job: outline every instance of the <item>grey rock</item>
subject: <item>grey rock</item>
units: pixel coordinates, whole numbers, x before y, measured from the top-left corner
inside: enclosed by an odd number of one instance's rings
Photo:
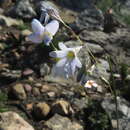
[[[108,72],[109,68],[110,69],[108,61],[101,59],[99,59],[99,64],[98,62],[92,72],[92,76],[96,78],[104,77],[104,78],[108,80],[109,79],[109,75],[110,75]]]
[[[125,1],[121,1],[120,5],[121,3],[121,6],[120,11],[122,15],[128,15],[129,17],[130,5],[130,0],[123,0]],[[123,5],[123,6],[122,7],[122,5]]]
[[[32,89],[33,96],[34,95],[35,96],[39,96],[40,95],[40,91],[39,88],[35,87]]]
[[[24,76],[29,76],[33,74],[34,72],[32,69],[28,68],[26,69],[22,72],[23,77]]]
[[[21,100],[25,100],[27,97],[26,93],[22,84],[21,85],[20,83],[15,85],[11,88],[10,93],[11,93],[15,96],[13,97]]]
[[[82,0],[78,1],[72,0],[61,0],[63,1],[58,1],[61,5],[66,7],[69,8],[73,9],[74,10],[80,11],[85,9],[93,5],[93,0]]]
[[[80,110],[86,108],[86,107],[88,103],[88,99],[84,97],[80,99],[76,99],[76,97],[73,102],[73,103],[76,107],[76,109]]]
[[[130,56],[129,57],[130,53],[129,50],[130,46],[129,41],[130,43],[130,36],[129,38],[130,33],[130,29],[128,28],[118,28],[117,27],[116,32],[113,32],[109,34],[105,33],[101,31],[92,31],[92,30],[90,31],[86,30],[82,31],[79,35],[81,39],[87,42],[97,44],[101,46],[103,49],[104,47],[104,51],[111,55],[115,60],[113,61],[120,62],[126,62],[124,63],[129,64],[130,62],[130,60],[128,60]]]
[[[94,8],[88,8],[79,14],[77,19],[76,22],[77,27],[81,30],[84,29],[99,30],[101,30],[102,32],[103,28],[103,23],[104,17],[102,11],[98,9]]]
[[[85,43],[89,45],[88,46],[91,50],[93,53],[94,54],[101,54],[105,51],[104,50],[100,45],[89,43]]]
[[[0,129],[3,130],[34,130],[34,128],[21,117],[16,113],[11,111],[8,112],[0,113],[0,120],[1,118],[0,123]]]
[[[94,31],[85,30],[81,32],[80,35],[79,35],[82,40],[92,43],[96,43],[99,44],[104,45],[108,44],[108,41],[107,41],[109,37],[109,35],[101,31],[94,30]]]
[[[14,19],[9,17],[3,16],[5,15],[0,15],[0,25],[9,27],[13,25],[19,25],[23,24],[23,21],[21,20]]]
[[[130,120],[130,104],[124,99],[120,97],[117,97],[118,107],[118,114],[119,126],[119,130],[129,130],[130,128],[130,122],[129,124]],[[110,118],[114,128],[115,126],[116,128],[116,122],[115,124],[116,120],[116,108],[115,104],[114,99],[113,99],[109,97],[107,99],[107,97],[101,102],[103,103],[101,103],[104,110],[106,111]]]
[[[73,113],[74,112],[69,102],[68,102],[64,100],[56,100],[58,101],[54,102],[52,107],[52,111],[53,115],[55,113],[65,116],[63,115],[69,115]]]
[[[43,102],[39,102],[41,103],[36,103],[38,104],[34,105],[33,112],[36,118],[40,120],[45,119],[48,115],[50,111],[50,107],[47,103]]]
[[[43,76],[48,75],[50,72],[50,67],[45,63],[43,64],[41,64],[40,67],[40,75]]]
[[[83,128],[79,123],[75,122],[71,122],[67,117],[63,117],[57,114],[54,115],[54,116],[47,121],[46,120],[45,125],[49,128],[53,130],[83,130]]]
[[[10,9],[7,14],[12,17],[19,17],[25,19],[25,20],[30,19],[36,16],[36,13],[32,7],[29,1],[30,0],[21,0],[17,1],[15,5],[11,8]]]
[[[24,89],[25,87],[26,92],[31,92],[32,90],[32,86],[29,84],[24,84]]]
[[[3,72],[1,72],[1,76],[2,76],[9,79],[17,79],[21,77],[21,70],[10,70],[6,68],[3,68]]]

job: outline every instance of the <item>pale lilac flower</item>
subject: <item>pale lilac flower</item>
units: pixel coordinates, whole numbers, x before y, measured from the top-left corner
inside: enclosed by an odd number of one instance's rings
[[[63,43],[59,43],[59,47],[61,50],[49,52],[51,53],[49,55],[52,57],[61,59],[56,63],[56,67],[58,68],[62,68],[63,73],[67,73],[66,74],[67,79],[69,76],[74,76],[74,75],[76,68],[76,67],[81,68],[82,66],[81,62],[80,61],[77,56],[77,54],[82,47],[82,46],[71,48],[67,48]]]
[[[33,32],[32,34],[28,36],[28,40],[33,42],[36,43],[41,43],[43,42],[47,45],[49,45],[51,41],[52,40],[54,35],[55,35],[59,28],[59,22],[57,20],[53,20],[45,26],[42,25],[37,19],[33,19],[32,23],[31,24]]]

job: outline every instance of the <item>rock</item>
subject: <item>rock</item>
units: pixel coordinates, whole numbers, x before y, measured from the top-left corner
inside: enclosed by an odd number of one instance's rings
[[[36,13],[32,7],[29,1],[30,0],[21,0],[17,1],[15,5],[11,8],[10,9],[7,13],[9,16],[14,17],[19,17],[26,20],[31,19],[36,16]]]
[[[47,93],[48,97],[52,98],[56,96],[56,93],[54,92],[49,92]]]
[[[129,50],[130,46],[129,41],[130,43],[130,36],[129,38],[130,33],[130,29],[126,28],[118,28],[117,27],[116,32],[115,32],[108,34],[105,33],[100,31],[90,31],[86,30],[82,31],[79,35],[81,39],[87,42],[96,44],[101,45],[104,49],[104,51],[110,55],[111,55],[111,56],[114,60],[114,61],[119,63],[123,62],[123,63],[125,62],[126,64],[130,64],[130,60],[128,60],[130,56],[128,55],[130,55],[130,51]]]
[[[8,78],[8,80],[15,80],[21,77],[21,70],[10,70],[6,68],[4,68],[2,73],[1,71],[1,76],[4,78]]]
[[[130,104],[124,99],[120,97],[117,97],[118,106],[118,110],[119,130],[129,130],[130,128],[130,122],[129,124],[130,118]],[[115,112],[116,107],[115,104],[114,99],[110,98],[111,97],[106,97],[102,102],[102,104],[101,102],[103,108],[109,116],[111,120],[113,127],[114,128],[116,127],[117,129],[116,118],[116,110]]]
[[[110,69],[108,61],[107,61],[103,59],[99,59],[99,63],[97,63],[95,67],[94,66],[92,72],[91,76],[97,78],[97,79],[101,77],[106,78],[104,79],[109,80],[109,76],[110,76],[109,72],[108,72]],[[91,70],[90,69],[90,71],[91,71]]]
[[[42,87],[42,84],[40,83],[36,83],[35,86],[39,88],[40,87]]]
[[[83,128],[79,123],[75,122],[71,122],[67,117],[63,117],[57,114],[54,115],[54,116],[47,121],[46,120],[45,124],[49,129],[54,130],[83,130]]]
[[[26,29],[22,31],[21,30],[21,35],[27,37],[25,36],[29,36],[32,32],[30,30]]]
[[[76,98],[74,99],[73,103],[76,107],[76,108],[78,111],[82,109],[86,108],[86,107],[88,104],[88,99],[84,97],[80,99]]]
[[[121,14],[127,16],[129,16],[130,6],[130,1],[128,0],[123,0],[125,1],[121,1],[120,4],[124,6],[121,6],[120,11]]]
[[[2,25],[9,27],[13,25],[19,25],[23,24],[23,21],[21,20],[13,19],[11,18],[0,14],[0,25],[4,26]]]
[[[78,15],[78,13],[72,10],[67,9],[65,8],[61,8],[59,13],[60,15],[60,16],[64,22],[72,26],[71,24],[73,24],[75,22]]]
[[[33,112],[36,118],[40,120],[45,119],[46,119],[48,115],[50,112],[50,107],[47,103],[43,102],[41,102],[35,105],[34,106]]]
[[[0,63],[0,70],[4,70],[4,69],[9,67],[9,64],[4,64]]]
[[[34,71],[31,69],[28,68],[24,70],[22,74],[24,75],[22,76],[27,76],[32,75]]]
[[[57,0],[57,2],[63,6],[77,11],[81,11],[91,6],[92,8],[93,1],[91,0],[82,0],[78,1],[72,0],[65,0],[59,1]]]
[[[16,113],[11,111],[8,112],[0,113],[0,120],[1,118],[0,123],[0,129],[3,130],[34,130],[34,128],[21,117]]]
[[[25,84],[24,87],[27,92],[31,92],[32,90],[32,86],[29,84]]]
[[[2,26],[6,26],[6,23],[4,19],[0,18],[0,25]]]
[[[5,48],[5,43],[0,43],[0,50],[4,50]]]
[[[1,7],[0,9],[0,14],[3,14],[4,12],[4,11]]]
[[[34,110],[33,109],[33,105],[35,104],[31,103],[30,104],[26,104],[26,109],[30,111]]]
[[[39,96],[40,95],[40,91],[39,88],[34,87],[32,90],[33,95],[35,96]]]
[[[12,5],[12,0],[0,0],[0,7],[1,7],[6,10],[8,8],[10,8],[8,7]]]
[[[12,93],[15,99],[16,98],[21,100],[25,100],[27,97],[26,93],[22,84],[18,83],[20,84],[16,84],[11,88],[10,93]]]
[[[34,81],[33,77],[29,76],[28,79],[31,83],[32,82]]]
[[[79,30],[87,29],[92,30],[101,30],[102,32],[103,28],[103,23],[104,17],[102,11],[100,9],[92,8],[88,8],[86,9],[78,15],[77,19],[75,23],[76,28],[79,28]]]
[[[0,26],[0,30],[2,30],[2,26]]]
[[[43,64],[41,64],[40,67],[40,75],[43,76],[48,75],[50,72],[50,67],[45,63]]]
[[[56,87],[52,85],[46,84],[42,86],[40,90],[42,93],[46,93],[52,91],[50,92],[54,92],[57,93],[58,91]]]
[[[109,35],[101,31],[96,31],[98,30],[91,31],[85,30],[81,32],[79,36],[80,36],[81,39],[87,42],[92,43],[96,43],[100,45],[100,44],[103,45],[105,44],[105,46],[108,42]]]
[[[103,54],[104,50],[100,45],[90,43],[86,43],[91,50],[93,54]]]
[[[63,115],[70,115],[74,112],[70,104],[68,104],[70,103],[64,100],[59,100],[55,102],[52,107],[52,111],[53,115],[55,113],[65,116]]]

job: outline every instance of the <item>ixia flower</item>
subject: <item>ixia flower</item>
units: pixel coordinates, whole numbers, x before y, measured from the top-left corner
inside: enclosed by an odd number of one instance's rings
[[[41,43],[43,42],[47,45],[49,45],[51,41],[52,40],[54,35],[55,35],[59,28],[59,22],[57,20],[53,20],[45,26],[42,25],[37,19],[33,19],[32,23],[31,24],[33,32],[32,34],[28,36],[28,40],[33,42],[36,43]]]
[[[60,42],[59,44],[59,48],[62,50],[54,51],[50,52],[50,53],[49,55],[54,58],[59,58],[60,60],[56,63],[56,67],[63,68],[63,70],[66,74],[67,79],[71,74],[73,76],[75,72],[76,68],[76,67],[81,68],[82,66],[81,62],[80,61],[77,56],[77,54],[82,47],[82,46],[77,47],[73,48],[67,48],[64,44]]]
[[[98,86],[98,85],[95,81],[91,80],[89,80],[85,83],[84,87],[86,88],[90,88],[94,87],[97,88]]]

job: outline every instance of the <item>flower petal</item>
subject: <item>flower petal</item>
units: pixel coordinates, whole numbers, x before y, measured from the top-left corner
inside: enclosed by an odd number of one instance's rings
[[[77,63],[75,59],[71,62],[71,65],[72,75],[74,75],[76,67],[76,63]]]
[[[64,66],[66,63],[67,59],[65,58],[64,58],[60,60],[56,63],[56,67],[64,67]]]
[[[59,42],[59,44],[58,45],[61,50],[64,50],[68,48],[62,43],[64,42]]]
[[[54,36],[58,30],[59,28],[59,22],[57,20],[53,20],[45,26],[45,29],[50,33],[51,33],[52,36]]]
[[[79,47],[75,47],[74,50],[76,54],[79,52],[82,47],[83,46],[77,46]]]
[[[47,13],[46,11],[42,11],[40,18],[40,22],[42,23],[43,21],[45,26],[48,22],[50,17]]]
[[[76,65],[79,69],[80,67],[81,69],[82,65],[79,59],[77,58],[79,57],[75,57],[75,59],[74,59],[76,63]]]
[[[28,37],[27,37],[29,41],[33,42],[34,43],[41,43],[43,41],[41,37],[40,38],[39,34],[35,33],[30,34]]]
[[[66,57],[67,52],[65,51],[53,51],[49,53],[50,56],[56,58],[62,58]]]
[[[32,23],[31,24],[33,32],[37,32],[42,33],[44,32],[44,26],[42,26],[42,25],[37,19],[33,19]]]
[[[44,35],[44,36],[43,40],[46,45],[49,46],[50,43],[52,39],[53,38],[47,35]]]
[[[91,88],[93,87],[89,84],[87,83],[83,86],[86,88]]]

